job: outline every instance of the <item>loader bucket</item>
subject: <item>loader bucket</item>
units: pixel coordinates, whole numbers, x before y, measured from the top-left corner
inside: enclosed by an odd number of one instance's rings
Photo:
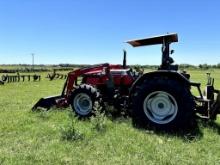
[[[58,96],[51,96],[43,98],[42,98],[33,106],[32,111],[36,110],[40,108],[43,109],[41,108],[48,110],[52,107],[57,105],[57,101],[56,100],[62,99],[62,96],[60,95],[56,95]]]

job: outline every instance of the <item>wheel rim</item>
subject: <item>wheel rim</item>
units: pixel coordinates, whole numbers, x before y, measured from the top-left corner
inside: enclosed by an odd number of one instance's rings
[[[90,96],[85,93],[80,93],[76,95],[73,101],[73,105],[75,110],[78,114],[85,116],[83,115],[88,115],[92,110],[92,101]]]
[[[145,99],[143,105],[144,111],[149,120],[150,120],[155,123],[160,124],[166,124],[170,122],[176,117],[178,110],[178,106],[176,100],[173,96],[166,92],[162,91],[157,91],[150,93]]]

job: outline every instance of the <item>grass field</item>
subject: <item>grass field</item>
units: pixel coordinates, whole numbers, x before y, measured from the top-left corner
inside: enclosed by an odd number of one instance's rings
[[[41,82],[25,82],[6,84],[0,87],[0,164],[81,164],[164,164],[220,164],[220,118],[214,123],[206,123],[199,121],[198,128],[188,132],[175,134],[161,133],[145,130],[140,130],[133,127],[129,118],[126,119],[121,117],[113,120],[109,117],[101,116],[85,121],[80,121],[73,117],[70,108],[63,110],[59,110],[55,109],[47,112],[32,112],[31,108],[38,99],[45,96],[59,94],[63,86],[64,80],[60,80],[50,81],[43,78]],[[201,82],[205,84],[206,80],[206,76],[204,71],[190,71],[193,80]],[[220,70],[212,70],[212,74],[216,80],[216,87],[220,88]],[[69,134],[74,135],[71,140],[68,140]]]

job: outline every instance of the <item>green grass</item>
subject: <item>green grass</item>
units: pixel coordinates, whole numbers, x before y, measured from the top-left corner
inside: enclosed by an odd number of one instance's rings
[[[147,130],[140,130],[133,127],[131,123],[131,119],[120,118],[113,120],[107,117],[104,119],[95,119],[84,121],[78,120],[72,116],[70,108],[63,110],[59,110],[55,109],[47,112],[31,112],[31,108],[40,97],[59,94],[63,86],[64,80],[60,80],[50,81],[43,78],[41,82],[25,82],[6,84],[0,87],[0,164],[94,164],[179,164],[220,164],[220,118],[214,123],[205,124],[199,120],[197,129],[184,133],[171,134],[155,132]],[[190,71],[193,80],[201,82],[205,84],[205,73],[201,71]],[[216,87],[220,88],[220,70],[215,70],[211,72],[216,79]],[[101,122],[103,129],[96,129],[97,121]],[[67,134],[74,137],[80,135],[80,138],[64,138]],[[71,128],[74,128],[71,134]]]

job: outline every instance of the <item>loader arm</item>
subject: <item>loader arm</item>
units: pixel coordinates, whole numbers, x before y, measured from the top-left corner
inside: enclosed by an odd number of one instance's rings
[[[39,108],[43,108],[48,110],[52,107],[54,106],[61,107],[66,107],[69,105],[68,100],[69,97],[73,89],[74,89],[74,85],[78,84],[77,83],[77,78],[82,75],[86,73],[95,72],[95,71],[100,72],[103,70],[105,70],[107,76],[109,72],[110,74],[110,68],[117,68],[121,66],[117,65],[111,66],[107,63],[104,63],[104,64],[95,65],[90,67],[87,67],[75,70],[69,73],[66,81],[64,84],[64,86],[61,95],[45,97],[40,99],[33,107],[32,110],[35,110]]]
[[[106,69],[107,72],[110,72],[110,65],[107,63],[103,63],[105,64],[96,65],[89,67],[87,67],[75,70],[69,73],[68,76],[67,80],[64,86],[64,88],[62,94],[63,95],[69,96],[74,87],[74,84],[78,83],[77,82],[77,78],[82,75],[90,72],[100,71]]]

